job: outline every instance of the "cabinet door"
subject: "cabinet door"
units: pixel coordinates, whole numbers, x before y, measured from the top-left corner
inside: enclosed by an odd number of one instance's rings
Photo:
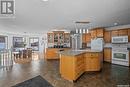
[[[87,43],[91,42],[91,35],[92,34],[88,33],[86,35],[86,41]]]
[[[91,66],[91,71],[99,71],[101,67],[101,63],[100,65],[101,61],[100,58],[99,53],[91,53],[91,62],[90,60]]]
[[[58,33],[54,33],[54,43],[58,44],[56,43],[58,43],[58,39],[59,35]]]
[[[64,36],[64,43],[70,43],[70,33],[65,33]]]
[[[111,62],[112,56],[112,52],[111,48],[105,48],[104,51],[104,61],[112,63]]]
[[[127,36],[128,34],[128,29],[122,29],[117,32],[119,32],[119,36]]]
[[[130,41],[130,29],[128,29],[128,33],[129,43]]]
[[[104,39],[105,43],[111,43],[111,31],[105,31],[104,35]]]
[[[103,37],[104,35],[104,29],[100,28],[102,29],[97,29],[97,37]]]
[[[59,42],[61,44],[65,43],[64,42],[64,34],[63,33],[59,33],[58,43]]]
[[[53,43],[53,37],[54,39],[53,34],[54,33],[49,33],[47,34],[48,38],[48,43]]]
[[[82,43],[86,43],[86,34],[83,34],[82,37]]]
[[[111,33],[112,36],[118,36],[118,30],[113,30]]]
[[[92,30],[91,31],[91,36],[92,40],[94,38],[96,38],[96,29]]]
[[[91,53],[86,53],[85,55],[84,53],[85,61],[85,71],[91,71],[91,61],[90,63],[91,59]]]

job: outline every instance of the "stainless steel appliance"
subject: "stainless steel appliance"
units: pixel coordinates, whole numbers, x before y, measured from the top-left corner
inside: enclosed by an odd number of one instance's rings
[[[118,37],[112,37],[112,44],[113,42],[112,47],[112,62],[113,64],[117,64],[127,66],[129,66],[129,51],[127,50],[128,46],[128,36],[122,36]]]
[[[72,39],[72,49],[77,50],[81,48],[82,48],[82,40],[81,42],[82,35],[80,34],[73,34],[75,35],[71,35]]]

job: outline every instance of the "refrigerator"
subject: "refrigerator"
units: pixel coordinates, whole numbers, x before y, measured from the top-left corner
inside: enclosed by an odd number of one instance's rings
[[[98,50],[103,51],[104,43],[104,42],[103,38],[94,38],[96,39],[91,39],[91,49],[94,50]]]

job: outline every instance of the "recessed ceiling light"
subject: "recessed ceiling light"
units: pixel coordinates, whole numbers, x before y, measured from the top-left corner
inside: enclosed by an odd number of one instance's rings
[[[114,26],[117,26],[119,24],[116,22],[115,21]]]
[[[41,0],[45,2],[49,0]]]

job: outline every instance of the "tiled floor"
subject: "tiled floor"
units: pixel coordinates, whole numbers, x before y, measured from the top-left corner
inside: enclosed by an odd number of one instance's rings
[[[15,64],[9,71],[1,69],[0,70],[0,87],[9,87],[22,82],[38,75],[40,75],[49,82],[55,87],[117,87],[117,85],[130,85],[130,69],[129,67],[125,67],[116,65],[113,65],[108,63],[104,63],[103,68],[101,72],[89,72],[85,73],[74,83],[68,81],[60,77],[59,70],[59,60],[51,60],[47,61],[42,59],[41,60],[37,60],[30,62],[22,64]]]

